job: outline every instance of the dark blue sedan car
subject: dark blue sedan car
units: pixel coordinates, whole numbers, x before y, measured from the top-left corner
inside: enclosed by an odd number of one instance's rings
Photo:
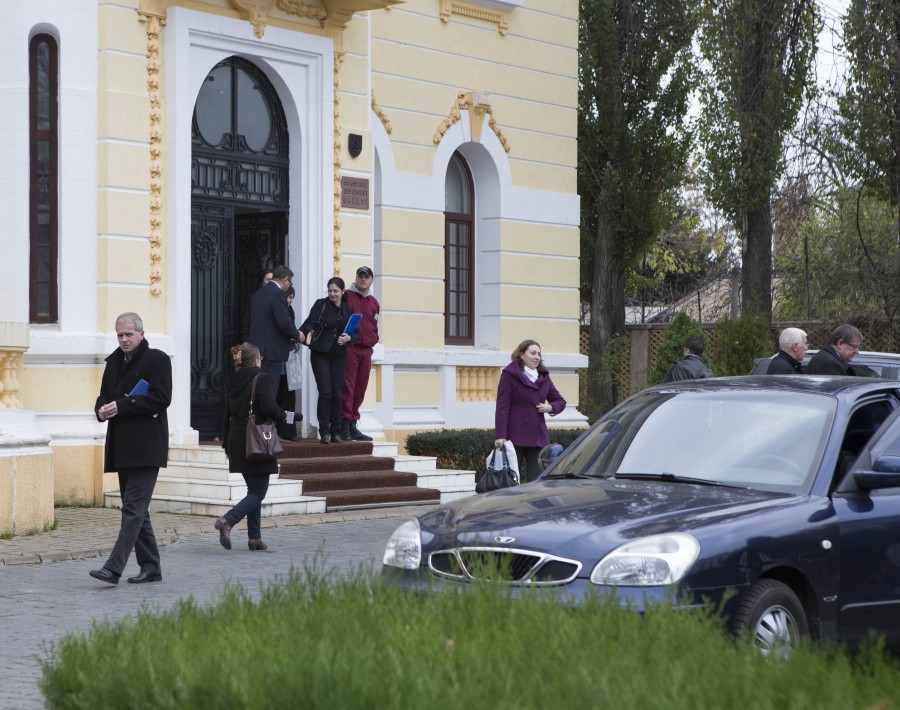
[[[801,636],[858,643],[872,630],[882,633],[889,645],[900,644],[900,382],[843,377],[722,378],[674,383],[645,389],[609,412],[556,459],[536,482],[445,504],[399,526],[386,545],[382,573],[399,584],[414,589],[457,588],[481,576],[517,587],[517,594],[550,587],[573,603],[596,591],[614,593],[638,611],[650,602],[721,605],[734,633],[749,633],[764,653],[787,651]]]

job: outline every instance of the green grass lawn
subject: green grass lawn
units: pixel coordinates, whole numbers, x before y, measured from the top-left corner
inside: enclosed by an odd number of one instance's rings
[[[575,610],[540,598],[511,600],[502,588],[473,584],[466,594],[411,595],[388,586],[366,572],[342,579],[308,569],[293,573],[287,582],[266,587],[257,603],[239,589],[226,589],[217,604],[203,607],[190,601],[167,613],[142,612],[137,618],[95,626],[91,632],[66,636],[44,663],[42,686],[49,708],[265,708],[714,708],[841,708],[894,708],[900,695],[898,665],[875,645],[855,655],[804,647],[785,661],[766,660],[746,644],[735,642],[712,615],[659,608],[640,616],[599,598]]]

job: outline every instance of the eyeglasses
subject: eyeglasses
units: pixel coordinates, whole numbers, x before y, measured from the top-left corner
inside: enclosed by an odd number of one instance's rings
[[[840,341],[846,346],[850,347],[853,350],[858,351],[860,348],[861,342],[853,343],[846,341]]]

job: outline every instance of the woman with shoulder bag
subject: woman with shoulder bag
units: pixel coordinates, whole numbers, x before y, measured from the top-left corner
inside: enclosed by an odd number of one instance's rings
[[[358,332],[348,335],[343,332],[348,320],[352,314],[352,309],[345,299],[345,282],[339,277],[332,277],[327,283],[327,298],[318,299],[313,305],[307,318],[299,329],[306,337],[306,342],[311,350],[310,362],[318,391],[317,413],[320,439],[323,444],[342,442],[340,433],[341,429],[340,410],[346,360],[346,346],[356,340]]]
[[[246,342],[231,348],[235,370],[226,383],[227,409],[223,429],[223,447],[229,460],[229,471],[241,473],[247,485],[247,495],[222,517],[216,519],[215,526],[220,533],[220,543],[227,549],[231,549],[230,531],[242,518],[247,517],[248,546],[251,551],[266,550],[268,546],[261,540],[261,505],[267,493],[270,476],[278,472],[277,460],[246,460],[246,436],[248,416],[254,384],[253,409],[255,421],[270,420],[275,423],[283,423],[286,418],[285,412],[277,405],[275,395],[275,384],[268,375],[261,370],[261,356],[257,346]]]
[[[510,364],[502,371],[497,394],[495,418],[495,448],[501,448],[508,439],[515,447],[521,482],[534,481],[540,474],[538,456],[541,448],[550,443],[548,428],[545,419],[545,414],[556,415],[565,409],[567,403],[551,381],[549,373],[543,363],[540,346],[535,340],[525,340],[512,352]]]

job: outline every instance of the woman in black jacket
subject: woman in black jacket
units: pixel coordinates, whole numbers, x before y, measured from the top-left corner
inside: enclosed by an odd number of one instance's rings
[[[318,391],[317,415],[321,443],[341,442],[340,423],[341,398],[346,360],[346,345],[355,341],[359,334],[348,335],[343,332],[353,308],[344,299],[345,283],[340,277],[332,277],[327,284],[327,298],[319,299],[314,303],[307,318],[299,329],[306,337],[306,342],[311,350],[310,362]]]
[[[268,549],[261,538],[261,505],[266,495],[270,476],[278,472],[277,460],[251,461],[246,460],[246,429],[254,378],[256,382],[253,410],[256,421],[270,420],[277,423],[284,423],[287,414],[277,405],[275,398],[275,385],[269,376],[260,369],[261,359],[258,347],[246,342],[231,348],[235,370],[226,383],[226,396],[228,405],[223,428],[223,446],[229,461],[229,471],[241,473],[247,485],[247,495],[222,517],[217,519],[215,526],[220,532],[220,543],[227,549],[231,549],[230,531],[232,527],[245,517],[247,518],[248,546],[251,551]]]

